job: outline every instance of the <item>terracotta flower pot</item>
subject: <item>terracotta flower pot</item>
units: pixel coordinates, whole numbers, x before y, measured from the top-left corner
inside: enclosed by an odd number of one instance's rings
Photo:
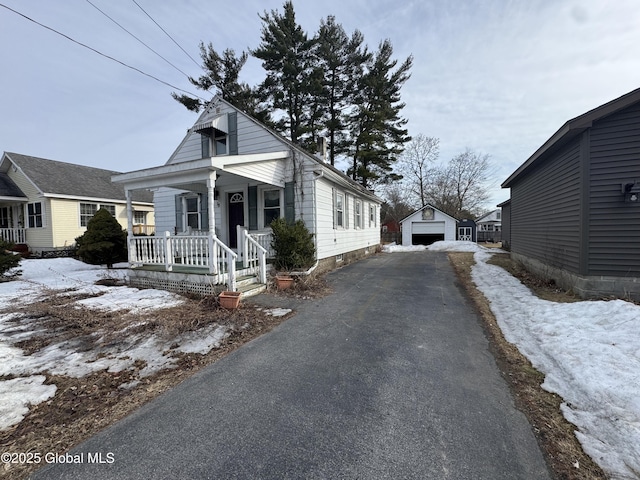
[[[282,290],[290,288],[293,284],[294,279],[290,276],[284,275],[278,275],[276,276],[276,280],[277,288],[281,290]]]
[[[238,308],[241,295],[241,292],[222,291],[218,297],[221,307],[228,309],[234,309]]]

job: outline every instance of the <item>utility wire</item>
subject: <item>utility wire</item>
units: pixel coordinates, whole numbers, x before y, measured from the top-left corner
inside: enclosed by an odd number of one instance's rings
[[[34,23],[63,37],[99,55],[111,60],[139,73],[159,82],[174,89],[198,98],[204,101],[208,101],[206,99],[198,95],[180,88],[164,81],[133,66],[127,64],[115,58],[101,52],[64,34],[25,15],[5,5],[0,3],[0,6],[24,18],[29,21]]]
[[[180,48],[193,62],[196,66],[201,67],[201,66],[182,46],[178,44],[178,42],[161,26],[154,20],[151,16],[136,0],[132,0],[149,19],[165,33],[166,36],[172,40],[174,44]]]
[[[110,20],[131,36],[148,49],[162,59],[168,64],[188,78],[190,77],[184,72],[160,54],[131,32],[102,10],[89,0],[86,0],[88,3]]]

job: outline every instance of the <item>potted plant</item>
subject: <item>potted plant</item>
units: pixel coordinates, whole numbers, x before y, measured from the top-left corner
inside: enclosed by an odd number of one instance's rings
[[[224,291],[219,294],[218,299],[221,307],[228,309],[234,309],[238,308],[241,296],[241,292]]]
[[[273,234],[271,245],[275,253],[275,258],[274,263],[276,270],[288,273],[280,273],[276,275],[276,284],[279,289],[283,289],[290,288],[293,284],[294,279],[288,272],[297,269],[307,268],[313,264],[315,260],[315,248],[312,235],[301,220],[299,220],[291,224],[287,223],[284,218],[278,218],[271,223],[271,227]]]
[[[294,279],[290,275],[282,273],[276,275],[276,284],[278,289],[282,290],[290,288],[293,284]]]

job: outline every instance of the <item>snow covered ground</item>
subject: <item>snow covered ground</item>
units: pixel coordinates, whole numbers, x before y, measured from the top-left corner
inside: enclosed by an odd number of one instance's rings
[[[585,301],[573,303],[557,303],[539,299],[517,279],[500,267],[485,263],[495,251],[470,242],[438,242],[428,247],[403,247],[394,245],[383,250],[391,252],[413,251],[420,249],[473,252],[476,264],[472,270],[472,279],[488,300],[506,339],[517,346],[539,371],[545,374],[544,388],[563,397],[562,411],[565,417],[579,428],[576,435],[586,452],[614,479],[640,479],[640,306],[620,300],[610,301]]]
[[[165,339],[149,332],[132,335],[126,332],[132,325],[122,331],[122,341],[115,344],[108,342],[99,348],[88,350],[72,340],[53,343],[29,356],[14,345],[33,336],[38,330],[37,321],[15,311],[17,306],[35,302],[52,293],[93,296],[74,302],[92,310],[146,312],[178,305],[184,302],[183,297],[164,291],[149,289],[142,290],[120,286],[114,287],[95,285],[96,281],[107,278],[123,279],[128,273],[127,269],[108,270],[67,258],[45,260],[23,260],[18,268],[24,272],[16,281],[0,283],[0,313],[0,333],[0,377],[11,375],[16,377],[8,380],[0,380],[0,431],[20,422],[28,412],[30,406],[47,400],[55,395],[56,385],[45,385],[45,373],[80,377],[102,370],[117,372],[132,368],[136,361],[143,360],[147,364],[137,375],[144,377],[163,369],[176,367],[176,358],[167,352],[206,353],[218,346],[227,334],[226,327],[218,325],[208,325],[197,331],[186,333],[177,338]],[[279,309],[269,313],[275,315],[283,315],[291,311]],[[135,381],[120,388],[135,387]]]

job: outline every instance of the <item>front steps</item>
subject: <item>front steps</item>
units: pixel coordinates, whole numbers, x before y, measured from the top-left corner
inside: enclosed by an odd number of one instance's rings
[[[259,282],[258,276],[249,275],[248,275],[237,278],[236,285],[237,291],[242,292],[242,297],[249,297],[260,293],[266,290],[266,285]]]

